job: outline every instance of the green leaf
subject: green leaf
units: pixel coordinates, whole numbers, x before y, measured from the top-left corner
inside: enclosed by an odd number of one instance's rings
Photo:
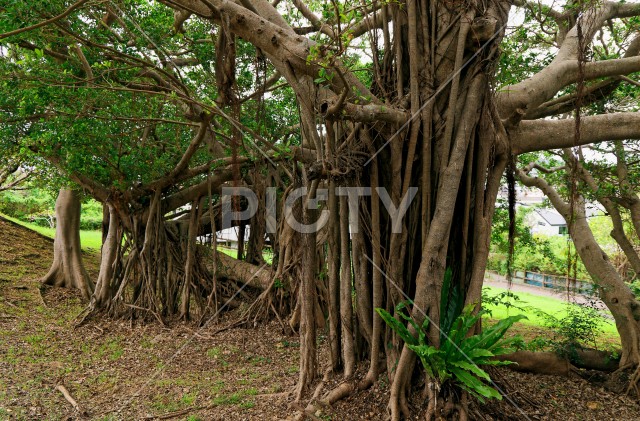
[[[404,324],[395,318],[385,310],[381,308],[377,308],[375,309],[378,314],[387,324],[394,331],[402,338],[405,343],[413,345],[417,345],[418,343],[417,339],[413,336],[410,333]]]
[[[527,317],[523,315],[518,315],[516,316],[511,316],[501,320],[497,323],[489,328],[484,330],[481,334],[471,338],[469,338],[469,345],[479,348],[484,348],[492,350],[492,347],[496,346],[509,328],[516,322]]]
[[[487,398],[494,398],[500,400],[503,398],[496,389],[485,384],[479,379],[463,369],[455,367],[451,367],[451,371],[458,381],[469,391],[482,401],[482,397]]]
[[[450,363],[452,366],[464,369],[468,371],[485,380],[490,381],[489,375],[477,365],[473,363],[466,361],[455,361]]]
[[[420,332],[421,330],[417,323],[408,315],[402,310],[407,309],[408,312],[408,306],[413,304],[412,301],[408,300],[407,301],[403,301],[398,304],[395,309],[397,314],[403,319],[410,323],[417,332]],[[421,341],[418,342],[422,343]]]

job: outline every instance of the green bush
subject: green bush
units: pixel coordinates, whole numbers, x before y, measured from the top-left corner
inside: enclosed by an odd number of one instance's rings
[[[601,331],[600,326],[602,316],[593,303],[580,304],[568,303],[566,306],[566,314],[560,318],[541,311],[538,312],[543,317],[545,326],[553,331],[553,337],[547,340],[547,345],[560,355],[568,358],[569,360],[574,361],[578,358],[577,351],[586,347],[597,348],[597,339],[598,335]]]
[[[558,312],[554,315],[535,307],[529,305],[516,294],[510,291],[505,291],[495,295],[489,295],[487,287],[482,290],[482,304],[487,307],[486,314],[491,315],[491,310],[500,307],[517,310],[538,316],[542,324],[552,332],[550,337],[537,337],[527,343],[523,342],[513,344],[519,349],[524,349],[535,351],[546,349],[551,350],[572,361],[576,361],[578,357],[577,351],[586,348],[597,348],[597,339],[603,331],[602,326],[604,318],[593,302],[589,302],[582,304],[568,303],[564,304],[565,311]]]
[[[100,230],[102,226],[102,222],[103,212],[101,203],[91,199],[86,202],[82,204],[81,215],[80,230]]]
[[[487,269],[490,270],[495,271],[502,275],[507,275],[507,256],[502,254],[494,253],[490,253],[487,262]]]
[[[55,224],[55,198],[45,190],[36,188],[31,188],[27,190],[15,191],[7,191],[0,193],[0,212],[14,218],[40,226],[45,227],[53,227]],[[92,199],[90,199],[82,204],[80,230],[100,230],[102,226],[102,204]]]
[[[637,279],[635,280],[629,284],[629,286],[636,297],[636,298],[640,299],[640,280]]]
[[[52,215],[55,202],[49,194],[39,189],[29,189],[31,190],[7,191],[0,193],[0,212],[10,216],[21,220],[39,223],[40,219],[49,219],[42,216],[45,215]],[[43,226],[50,226],[47,221]]]

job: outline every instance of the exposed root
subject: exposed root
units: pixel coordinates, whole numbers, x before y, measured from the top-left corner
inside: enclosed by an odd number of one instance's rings
[[[626,394],[631,394],[632,391],[635,392],[636,397],[640,399],[640,391],[639,387],[640,377],[640,365],[637,365],[637,366],[632,374],[629,379],[629,383],[626,390]]]
[[[571,372],[571,364],[567,359],[563,358],[552,352],[517,351],[513,353],[499,356],[495,358],[504,361],[510,361],[515,362],[506,367],[515,371],[526,372],[537,374],[548,374],[568,377]]]
[[[296,402],[294,405],[301,413],[297,418],[297,421],[302,421],[305,416],[309,416],[309,414],[314,414],[313,416],[315,417],[316,408],[313,402],[317,402],[324,385],[329,379],[330,373],[331,375],[331,370],[327,370],[324,375],[323,378],[316,387],[312,396],[309,402],[306,407],[303,407]]]
[[[349,396],[353,393],[358,390],[355,381],[351,380],[347,380],[336,387],[325,395],[322,400],[325,404],[330,405],[334,404],[336,402]]]
[[[314,412],[296,402],[293,402],[290,406],[302,413],[302,418],[303,418],[307,417],[315,421],[323,421],[323,419],[315,415]],[[301,418],[298,418],[299,421]]]

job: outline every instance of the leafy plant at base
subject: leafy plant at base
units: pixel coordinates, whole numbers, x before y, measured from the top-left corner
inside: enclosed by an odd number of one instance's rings
[[[468,392],[482,402],[486,399],[499,399],[503,398],[496,389],[488,384],[491,380],[489,374],[479,366],[484,365],[506,365],[512,362],[495,360],[493,357],[513,352],[513,344],[522,340],[519,336],[503,339],[507,330],[516,322],[527,317],[522,315],[512,316],[502,320],[478,334],[469,337],[469,333],[487,311],[481,310],[474,315],[475,304],[467,305],[450,323],[444,316],[440,330],[442,339],[440,349],[428,344],[425,332],[429,322],[427,318],[420,328],[417,322],[403,312],[409,303],[403,302],[396,307],[396,312],[402,319],[407,320],[416,331],[418,336],[414,336],[402,321],[397,319],[382,308],[375,308],[378,314],[404,341],[409,348],[416,353],[429,377],[436,383],[436,389],[440,390],[449,385],[455,385]],[[448,326],[448,331],[443,330],[442,326]]]

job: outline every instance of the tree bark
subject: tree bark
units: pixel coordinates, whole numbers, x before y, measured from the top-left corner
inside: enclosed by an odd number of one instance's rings
[[[114,273],[116,270],[116,266],[119,262],[118,256],[122,238],[122,233],[116,211],[113,206],[109,204],[105,204],[103,208],[107,210],[108,220],[106,224],[103,221],[103,243],[101,253],[101,264],[95,291],[92,300],[93,307],[107,307],[114,293],[113,289]],[[104,232],[105,224],[107,229],[106,233]]]
[[[93,290],[93,284],[83,264],[80,240],[80,216],[81,206],[79,193],[73,190],[63,188],[59,192],[55,207],[56,219],[56,233],[54,243],[54,260],[48,273],[43,277],[42,282],[47,285],[78,289],[87,302],[91,297]]]

